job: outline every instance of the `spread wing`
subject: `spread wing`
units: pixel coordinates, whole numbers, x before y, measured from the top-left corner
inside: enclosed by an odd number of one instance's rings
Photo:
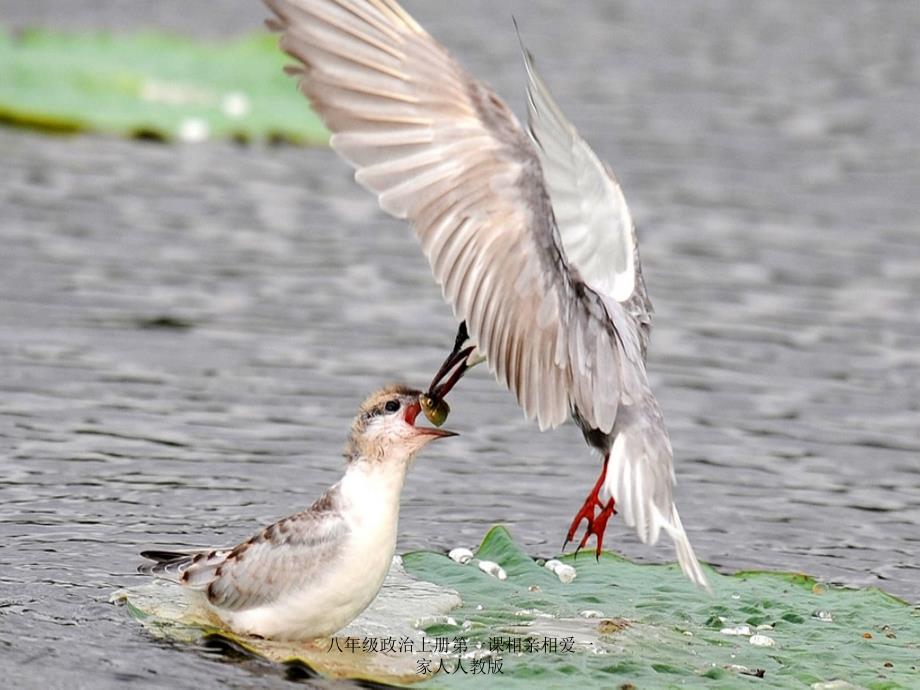
[[[268,604],[320,575],[334,559],[350,529],[334,507],[338,489],[336,484],[309,510],[283,519],[262,530],[251,538],[232,549],[209,550],[187,553],[148,551],[140,555],[159,562],[151,566],[142,567],[142,572],[147,572],[205,593],[211,604],[224,609],[239,610]]]
[[[512,113],[488,86],[472,78],[393,0],[265,0],[277,16],[269,25],[283,33],[280,46],[302,64],[289,70],[298,76],[301,88],[332,132],[331,146],[357,169],[356,179],[376,194],[381,207],[396,217],[409,219],[435,276],[456,316],[464,321],[496,377],[514,393],[528,418],[536,418],[541,428],[562,424],[575,404],[587,422],[608,434],[612,429],[625,377],[645,376],[627,361],[635,351],[630,333],[618,333],[610,312],[620,306],[597,292],[571,268],[557,230],[537,151]]]
[[[537,71],[530,53],[522,47],[528,78],[528,130],[536,145],[560,234],[567,258],[578,270],[584,280],[595,289],[619,302],[626,302],[637,288],[636,269],[638,258],[634,225],[621,189],[609,169],[597,156],[565,116]]]

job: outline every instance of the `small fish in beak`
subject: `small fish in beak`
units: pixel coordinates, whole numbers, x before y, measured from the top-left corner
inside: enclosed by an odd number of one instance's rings
[[[426,394],[422,394],[419,398],[421,409],[428,420],[437,427],[441,427],[446,420],[450,412],[450,408],[446,400],[442,399],[437,400]]]
[[[459,435],[457,433],[447,430],[429,427],[416,427],[415,422],[419,412],[423,412],[425,417],[437,427],[441,426],[447,418],[449,411],[449,407],[445,401],[441,400],[436,402],[424,393],[419,395],[418,402],[408,408],[406,414],[406,422],[413,426],[418,434],[422,435],[442,438]]]

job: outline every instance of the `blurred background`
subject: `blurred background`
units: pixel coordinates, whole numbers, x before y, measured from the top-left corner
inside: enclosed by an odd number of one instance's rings
[[[288,79],[270,39],[258,36],[266,13],[257,0],[0,2],[0,442],[0,669],[10,687],[244,686],[258,670],[225,663],[217,656],[175,653],[106,601],[113,589],[142,581],[134,572],[141,547],[234,543],[262,524],[307,505],[341,472],[340,453],[350,419],[366,392],[393,380],[425,385],[451,343],[456,326],[406,226],[385,216],[323,143],[324,134]],[[881,587],[914,603],[920,601],[920,123],[920,5],[914,1],[798,3],[587,1],[574,3],[478,0],[461,3],[404,3],[471,71],[487,78],[521,115],[525,76],[510,20],[513,13],[554,94],[588,141],[618,174],[637,223],[648,290],[656,308],[648,368],[673,438],[681,516],[699,556],[726,572],[741,568],[803,571],[830,582]],[[600,467],[571,426],[541,434],[485,371],[475,371],[453,395],[450,426],[463,435],[425,454],[406,483],[398,551],[474,546],[492,523],[505,523],[533,555],[553,556]],[[672,559],[671,545],[646,548],[614,518],[605,545],[640,561]],[[286,684],[270,670],[264,686]]]

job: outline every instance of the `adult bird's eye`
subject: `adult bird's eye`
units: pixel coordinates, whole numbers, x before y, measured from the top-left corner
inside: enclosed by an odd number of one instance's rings
[[[400,409],[400,405],[399,401],[395,400],[389,400],[385,405],[385,410],[388,412],[395,412]]]

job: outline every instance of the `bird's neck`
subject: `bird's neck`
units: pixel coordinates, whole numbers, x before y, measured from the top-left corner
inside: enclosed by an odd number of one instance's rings
[[[349,463],[340,485],[342,499],[350,508],[350,512],[360,521],[394,521],[398,519],[399,500],[406,473],[406,463],[401,462],[368,460],[362,457],[357,457]]]

